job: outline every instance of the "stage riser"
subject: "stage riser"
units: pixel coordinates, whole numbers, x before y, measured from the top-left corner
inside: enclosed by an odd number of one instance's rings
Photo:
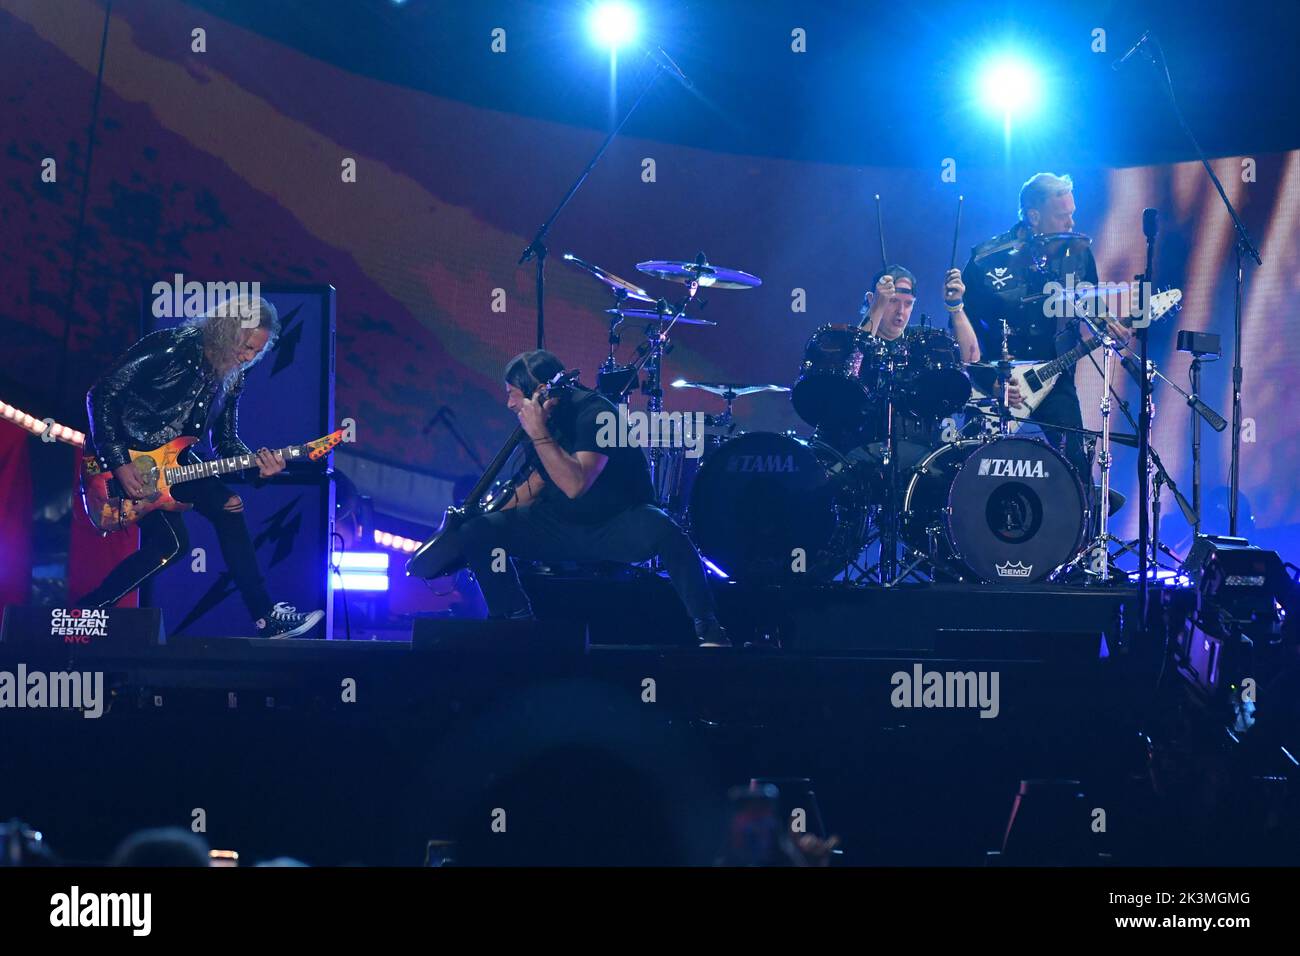
[[[797,653],[936,654],[950,657],[1076,660],[1096,659],[1104,634],[1112,651],[1121,643],[1125,607],[1134,600],[1134,592],[1124,589],[1087,590],[1040,586],[1010,587],[922,585],[893,588],[795,587],[754,587],[738,584],[715,585],[720,616],[734,642],[777,643],[784,651]],[[593,645],[693,644],[692,629],[670,585],[662,578],[599,581],[536,575],[524,579],[537,614],[545,620],[577,622],[588,628]]]

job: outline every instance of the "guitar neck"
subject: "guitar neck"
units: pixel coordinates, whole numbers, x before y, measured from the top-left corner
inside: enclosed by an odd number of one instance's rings
[[[179,465],[166,469],[165,476],[169,486],[206,477],[213,477],[258,467],[255,455],[239,455],[207,461],[201,461],[186,465]],[[302,445],[294,445],[279,449],[275,452],[283,456],[285,462],[308,459],[309,448]]]
[[[1075,364],[1090,353],[1103,345],[1102,339],[1094,334],[1089,341],[1080,343],[1074,348],[1039,368],[1038,374],[1041,379],[1050,379],[1068,370]],[[1175,312],[1181,308],[1181,290],[1173,289],[1158,293],[1152,296],[1149,305],[1149,322],[1159,318],[1171,311]],[[1122,358],[1123,365],[1132,373],[1141,376],[1141,365],[1134,363],[1130,356],[1126,355]]]
[[[1053,378],[1067,371],[1083,358],[1102,344],[1101,340],[1095,337],[1087,342],[1082,342],[1069,351],[1040,367],[1038,373],[1040,379],[1046,379]]]
[[[525,433],[522,427],[517,427],[514,432],[490,463],[484,473],[465,499],[465,506],[468,511],[477,512],[480,507],[479,503],[491,486],[515,450],[525,438]]]

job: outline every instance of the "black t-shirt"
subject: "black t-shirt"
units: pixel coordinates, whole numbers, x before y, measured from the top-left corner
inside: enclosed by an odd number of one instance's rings
[[[562,449],[572,455],[582,450],[607,455],[608,460],[592,487],[576,498],[570,498],[554,484],[533,447],[527,446],[526,458],[544,477],[545,485],[532,507],[544,507],[562,519],[585,525],[599,524],[633,506],[653,502],[654,496],[645,452],[639,447],[602,447],[598,440],[605,414],[613,416],[614,428],[606,428],[606,435],[617,435],[617,408],[598,393],[584,389],[574,389],[552,410],[549,422],[551,435]]]
[[[1021,252],[1031,235],[1027,224],[1019,223],[1012,229],[973,248],[970,260],[963,271],[965,310],[979,340],[982,361],[996,361],[1002,353],[1002,319],[1006,319],[1010,329],[1008,340],[1009,351],[1015,360],[1050,360],[1077,344],[1077,327],[1073,322],[1047,315],[1041,297],[1050,281],[1066,282],[1071,274],[1076,282],[1097,283],[1096,265],[1090,247],[1047,264],[1050,276],[1031,268],[1032,264]],[[1060,384],[1073,389],[1073,375],[1065,375]]]

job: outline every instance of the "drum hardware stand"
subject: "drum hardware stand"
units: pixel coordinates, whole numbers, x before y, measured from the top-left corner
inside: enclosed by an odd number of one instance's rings
[[[725,403],[724,412],[720,415],[706,415],[704,420],[706,425],[721,428],[729,434],[735,424],[733,410],[733,406],[738,394],[732,389],[728,388],[721,396]]]
[[[1199,526],[1199,512],[1195,505],[1187,501],[1153,447],[1148,447],[1150,473],[1155,476],[1150,480],[1152,513],[1154,517],[1150,538],[1149,562],[1158,567],[1160,552],[1181,565],[1182,560],[1169,548],[1159,539],[1160,491],[1162,484],[1171,490],[1182,513],[1189,526]],[[1220,422],[1219,431],[1227,424],[1195,395],[1189,395],[1159,372],[1153,360],[1146,363],[1148,383],[1153,388],[1156,377],[1163,380],[1187,399],[1187,404],[1197,412],[1196,421],[1202,416],[1213,425],[1216,419]],[[1137,432],[1138,427],[1127,402],[1111,387],[1108,394],[1115,401],[1131,427]],[[1143,542],[1141,537],[1130,542],[1123,542],[1122,548],[1111,556],[1113,560],[1130,551],[1136,552]],[[1130,366],[1129,357],[1123,354],[1123,346],[1113,342],[1114,352]],[[1089,325],[1096,335],[1096,327],[1089,321]],[[1088,355],[1095,368],[1095,357]]]
[[[896,586],[912,575],[921,564],[928,563],[934,567],[930,557],[921,552],[909,548],[908,551],[913,558],[910,564],[903,568],[888,586]],[[933,573],[931,573],[928,578],[933,581]]]
[[[862,561],[864,555],[869,551],[871,544],[878,540],[878,534],[874,531],[868,531],[865,537],[863,545],[856,556],[847,562],[843,574],[843,580],[845,584],[859,586],[870,580],[871,576],[877,569],[878,565],[864,567]],[[856,577],[851,573],[856,571]]]
[[[938,530],[931,526],[926,529],[929,552],[923,552],[909,545],[904,545],[905,557],[912,559],[901,571],[895,568],[896,573],[886,586],[892,587],[898,585],[917,572],[918,568],[923,564],[927,565],[929,570],[926,579],[933,582],[940,563],[938,556]],[[892,526],[896,532],[900,529],[901,517],[896,502],[891,506],[893,513]],[[897,501],[896,479],[891,500]],[[895,566],[899,562],[895,559]]]
[[[1112,349],[1114,342],[1108,328],[1101,335],[1104,348],[1102,363],[1103,389],[1100,409],[1102,424],[1098,463],[1101,473],[1101,483],[1098,531],[1092,543],[1061,570],[1062,575],[1086,559],[1085,583],[1094,585],[1109,582],[1111,560],[1109,549],[1110,543],[1125,544],[1109,532],[1109,508],[1110,472],[1112,461],[1111,449]],[[1091,476],[1084,476],[1084,480],[1091,484]],[[1099,332],[1093,327],[1094,335]]]
[[[668,335],[676,321],[684,315],[699,291],[699,278],[686,283],[686,293],[677,309],[673,311],[666,299],[661,297],[657,302],[658,322],[648,334],[652,343],[648,355],[652,357],[647,366],[649,377],[642,390],[648,396],[647,409],[651,414],[652,422],[663,407],[662,372],[662,360],[671,346]],[[664,452],[657,441],[651,446],[650,465],[652,484],[661,507],[666,505],[668,489],[665,481]]]
[[[653,414],[662,411],[662,360],[670,347],[668,333],[677,320],[683,316],[698,291],[698,281],[687,282],[687,293],[678,309],[673,312],[666,299],[660,298],[657,303],[658,321],[646,327],[647,342],[640,347],[640,355],[630,368],[637,374],[629,379],[619,397],[619,403],[628,403],[632,386],[638,382],[642,369],[647,372],[647,381],[641,385],[641,392],[648,397],[647,411]],[[655,492],[657,504],[661,507],[666,504],[662,460],[662,451],[657,442],[651,445],[649,458],[652,486]],[[615,335],[611,328],[611,341]]]
[[[600,367],[598,374],[608,374],[613,372],[617,369],[616,350],[621,341],[618,330],[624,320],[624,316],[617,311],[610,315],[608,342],[609,347],[606,361]],[[614,289],[615,310],[621,310],[628,294],[624,289]],[[619,404],[627,404],[630,399],[630,388],[624,387],[619,396]]]
[[[895,359],[892,351],[886,367],[888,384],[886,391],[886,434],[882,455],[887,474],[888,493],[884,519],[881,523],[879,580],[882,585],[889,587],[897,583],[897,556],[898,525],[897,452],[894,418]]]
[[[998,370],[1002,385],[1002,392],[1001,399],[998,404],[999,426],[999,434],[1004,437],[1010,435],[1010,415],[1008,399],[1008,393],[1010,386],[1011,361],[1012,357],[1009,352],[1009,338],[1010,330],[1008,322],[1004,317],[1001,321],[1002,327],[1001,356],[998,363]]]

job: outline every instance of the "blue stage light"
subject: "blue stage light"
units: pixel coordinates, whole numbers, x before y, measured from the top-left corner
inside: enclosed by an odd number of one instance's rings
[[[999,56],[986,61],[980,69],[978,78],[979,100],[987,112],[1007,121],[1031,115],[1039,104],[1042,94],[1042,79],[1038,71],[1028,62],[1013,56]]]
[[[341,586],[348,591],[387,591],[389,587],[389,555],[385,552],[335,552],[333,556],[334,560],[334,568]]]
[[[613,50],[626,45],[634,39],[638,31],[638,15],[636,9],[629,4],[618,2],[599,3],[589,14],[588,27],[590,35],[594,43]]]

